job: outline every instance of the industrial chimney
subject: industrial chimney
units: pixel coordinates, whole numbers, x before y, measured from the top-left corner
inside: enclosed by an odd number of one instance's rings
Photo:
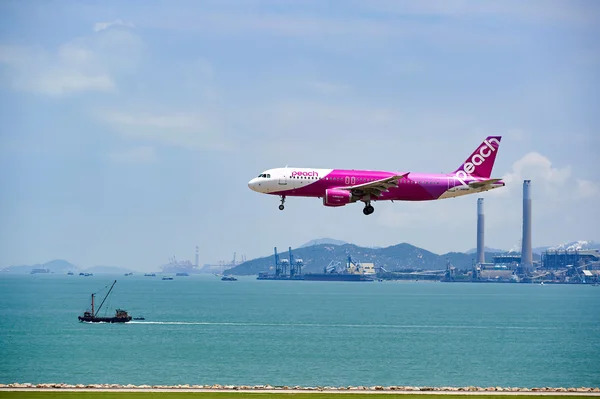
[[[484,237],[484,217],[483,204],[484,198],[478,198],[477,205],[477,263],[480,264],[485,263]]]
[[[524,180],[523,187],[523,227],[522,240],[521,263],[524,269],[531,269],[533,264],[532,255],[532,239],[531,208],[531,180]]]

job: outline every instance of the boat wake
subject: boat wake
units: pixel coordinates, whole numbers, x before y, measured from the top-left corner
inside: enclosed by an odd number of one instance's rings
[[[555,327],[512,326],[488,326],[456,325],[411,325],[389,324],[330,324],[308,323],[261,323],[239,322],[197,322],[175,321],[132,321],[126,324],[155,325],[192,325],[215,326],[257,327],[305,327],[328,328],[378,328],[401,329],[476,329],[523,330],[555,330]]]

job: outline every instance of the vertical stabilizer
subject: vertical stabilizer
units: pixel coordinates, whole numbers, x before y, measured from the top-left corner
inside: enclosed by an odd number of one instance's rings
[[[466,178],[470,176],[484,178],[490,178],[502,136],[488,136],[483,142],[465,161],[457,170],[452,173],[463,183]]]

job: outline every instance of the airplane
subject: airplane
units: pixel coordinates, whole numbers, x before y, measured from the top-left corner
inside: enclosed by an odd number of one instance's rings
[[[478,193],[505,186],[501,178],[491,178],[492,169],[500,144],[501,136],[488,136],[475,150],[453,173],[439,174],[361,170],[320,169],[287,167],[266,170],[247,183],[251,190],[261,193],[279,196],[281,201],[278,209],[283,210],[286,197],[311,197],[322,198],[324,206],[339,207],[362,200],[365,205],[362,213],[369,215],[375,211],[371,203],[375,201],[418,201],[437,200]]]

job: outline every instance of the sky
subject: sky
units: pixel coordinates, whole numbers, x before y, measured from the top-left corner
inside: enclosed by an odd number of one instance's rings
[[[98,265],[120,266],[142,271],[155,270],[172,256],[192,260],[198,244],[201,264],[214,264],[244,255],[250,259],[301,245],[315,238],[330,237],[365,246],[387,246],[407,242],[439,254],[475,248],[477,197],[485,198],[486,246],[508,249],[519,246],[522,220],[522,180],[532,179],[533,246],[552,245],[574,240],[600,240],[600,45],[600,4],[595,1],[520,0],[494,1],[289,0],[119,1],[88,2],[61,0],[51,1],[0,1],[0,267],[65,259],[82,268]],[[288,198],[285,211],[278,211],[279,198],[250,191],[246,183],[266,169],[286,166],[450,173],[490,134],[503,137],[492,175],[504,178],[508,186],[482,194],[429,202],[378,202],[372,215],[364,216],[361,203],[338,208],[324,207],[320,199]]]

